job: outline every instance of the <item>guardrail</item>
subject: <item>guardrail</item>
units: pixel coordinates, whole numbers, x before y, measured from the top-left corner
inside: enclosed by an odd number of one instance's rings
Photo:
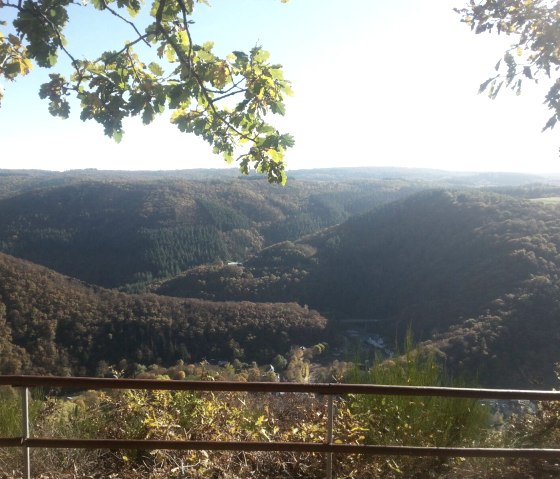
[[[31,479],[30,448],[138,449],[266,451],[285,452],[307,452],[324,453],[326,457],[326,479],[332,479],[333,454],[357,454],[407,456],[471,457],[560,459],[560,449],[514,448],[477,448],[394,446],[339,444],[333,442],[334,404],[333,396],[349,394],[362,394],[408,396],[433,396],[457,398],[554,401],[560,400],[560,391],[505,390],[412,386],[367,385],[359,384],[308,384],[263,382],[189,381],[133,379],[32,376],[0,376],[0,385],[7,385],[21,389],[22,437],[0,438],[0,447],[22,447],[24,462],[23,479]],[[325,442],[260,442],[226,441],[93,439],[62,439],[29,437],[29,389],[33,387],[53,387],[97,390],[108,389],[167,390],[181,391],[244,392],[277,393],[281,392],[321,394],[327,396],[328,406]]]

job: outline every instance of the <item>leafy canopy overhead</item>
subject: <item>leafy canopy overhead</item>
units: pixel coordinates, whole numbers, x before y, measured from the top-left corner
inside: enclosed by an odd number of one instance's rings
[[[468,7],[456,10],[475,33],[492,32],[509,35],[515,40],[495,67],[497,73],[480,85],[480,92],[488,91],[490,98],[496,98],[502,87],[508,87],[520,95],[523,81],[548,82],[549,86],[544,102],[553,113],[542,130],[553,128],[560,117],[560,3],[556,0],[491,0],[477,1],[471,0]]]
[[[168,108],[171,112],[171,122],[184,132],[194,133],[205,140],[230,163],[236,159],[242,172],[248,174],[250,166],[267,175],[269,182],[286,183],[284,151],[295,144],[292,135],[280,133],[265,120],[268,113],[284,115],[285,110],[284,97],[292,94],[289,81],[284,79],[281,65],[270,63],[268,53],[257,45],[248,52],[235,51],[222,59],[213,52],[213,43],[196,44],[191,36],[192,14],[197,4],[208,4],[208,0],[154,0],[146,13],[136,18],[148,18],[147,25],[141,25],[135,17],[144,9],[140,0],[91,0],[91,4],[69,0],[0,0],[0,9],[13,9],[16,14],[11,26],[5,21],[0,21],[0,76],[10,80],[28,73],[34,64],[48,69],[56,65],[59,54],[66,55],[73,67],[70,77],[55,72],[49,75],[50,81],[40,86],[40,97],[49,101],[49,111],[55,116],[66,118],[70,115],[69,97],[75,94],[81,105],[81,120],[95,120],[104,127],[105,134],[120,142],[123,134],[123,118],[139,115],[147,125]],[[102,13],[116,17],[129,26],[135,38],[93,59],[77,59],[72,53],[64,34],[71,8],[93,8]],[[139,56],[140,45],[150,46],[158,55]]]

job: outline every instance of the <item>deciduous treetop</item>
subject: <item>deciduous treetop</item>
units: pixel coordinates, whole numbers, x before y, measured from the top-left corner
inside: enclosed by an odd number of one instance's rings
[[[203,138],[229,163],[237,161],[243,173],[248,173],[251,167],[267,175],[269,182],[286,182],[284,151],[295,144],[292,135],[281,133],[266,120],[269,114],[283,115],[285,111],[284,97],[292,94],[289,81],[284,78],[281,65],[270,63],[268,52],[257,45],[248,52],[236,51],[222,58],[214,53],[212,42],[197,44],[191,33],[192,15],[198,4],[208,4],[208,0],[155,0],[149,5],[144,5],[138,0],[97,0],[81,3],[70,0],[0,0],[0,9],[13,9],[17,15],[10,26],[5,20],[0,23],[0,77],[12,80],[28,73],[34,65],[47,68],[56,67],[58,56],[65,55],[70,61],[73,70],[69,76],[54,71],[49,76],[51,80],[41,86],[40,97],[49,101],[49,111],[55,116],[66,118],[70,115],[70,97],[74,96],[80,101],[81,120],[94,120],[103,126],[105,134],[120,142],[123,134],[123,119],[139,115],[145,125],[167,109],[171,111],[171,121],[182,131],[192,133]],[[96,59],[79,59],[74,56],[64,34],[71,8],[87,8],[116,17],[129,26],[135,38],[103,53]],[[139,45],[149,46],[156,55],[148,56],[139,53]]]

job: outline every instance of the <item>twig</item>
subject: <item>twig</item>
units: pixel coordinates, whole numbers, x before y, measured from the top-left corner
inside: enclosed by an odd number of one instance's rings
[[[128,20],[121,15],[108,5],[107,1],[103,0],[103,4],[105,9],[115,16],[131,26],[134,30],[138,36],[138,38],[141,38],[144,42],[144,43],[150,47],[151,47],[151,44],[146,40],[144,35],[142,35],[134,23],[134,22]]]
[[[128,42],[124,45],[122,49],[109,56],[105,61],[106,65],[108,63],[117,57],[121,54],[127,51],[134,45],[140,42],[141,41],[145,41],[145,39],[150,35],[146,33],[142,35],[135,40],[130,42]],[[96,62],[101,61],[101,57],[100,57],[94,61]]]
[[[213,99],[213,102],[217,102],[222,100],[228,97],[236,95],[247,91],[247,88],[243,88],[245,89],[240,89],[236,91],[233,91],[229,93],[223,95],[219,97]]]

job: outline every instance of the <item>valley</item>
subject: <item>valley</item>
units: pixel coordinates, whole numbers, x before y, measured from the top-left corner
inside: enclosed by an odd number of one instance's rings
[[[344,169],[295,172],[287,187],[271,186],[255,176],[241,179],[223,172],[127,173],[90,171],[61,173],[4,171],[0,173],[0,323],[4,331],[0,371],[5,373],[95,374],[105,366],[119,364],[132,374],[140,366],[209,360],[270,363],[277,357],[289,358],[293,348],[324,344],[316,361],[348,360],[356,346],[344,331],[357,329],[396,350],[409,329],[413,332],[419,354],[438,356],[450,372],[489,387],[550,387],[555,383],[554,364],[560,361],[556,346],[559,334],[560,209],[555,199],[560,193],[555,181],[520,175],[457,175],[422,170]],[[371,324],[348,327],[348,319],[372,319]],[[363,355],[373,354],[375,348],[364,346]]]

